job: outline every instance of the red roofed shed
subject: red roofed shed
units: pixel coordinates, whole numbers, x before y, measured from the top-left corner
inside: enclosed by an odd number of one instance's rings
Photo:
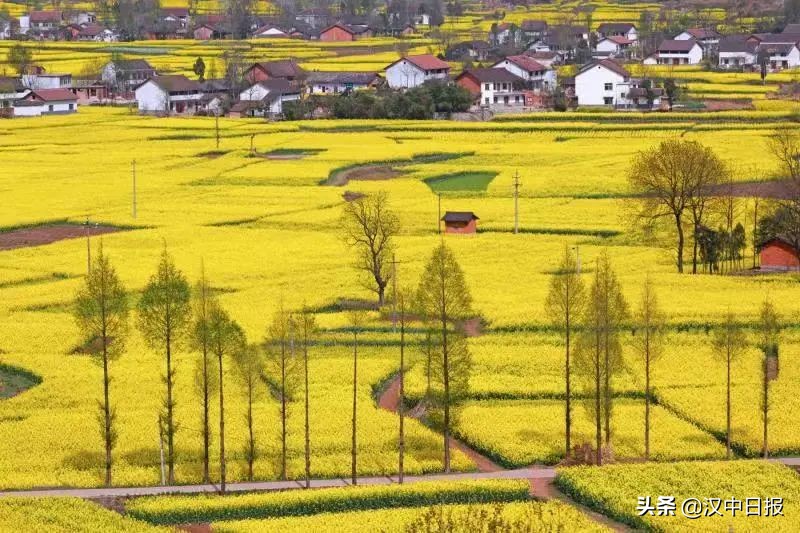
[[[452,234],[475,234],[477,231],[477,221],[479,218],[472,212],[453,212],[447,211],[441,220],[445,223],[445,233]]]
[[[796,247],[788,239],[781,237],[776,237],[766,241],[760,245],[760,262],[762,270],[773,270],[777,271],[800,270],[800,256]]]

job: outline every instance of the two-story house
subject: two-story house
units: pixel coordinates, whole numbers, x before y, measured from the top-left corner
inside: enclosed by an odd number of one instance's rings
[[[631,85],[631,74],[618,63],[610,59],[605,59],[598,61],[594,61],[581,67],[575,77],[575,95],[579,106],[626,106],[630,104],[629,96]]]
[[[418,86],[430,80],[447,80],[450,72],[450,65],[446,62],[430,54],[403,57],[392,63],[385,68],[386,79],[390,87],[395,88],[409,88]]]
[[[612,23],[603,23],[599,25],[596,32],[599,39],[605,39],[611,37],[622,37],[632,42],[637,41],[638,39],[638,33],[635,25],[631,23],[617,22]]]
[[[109,62],[104,65],[101,71],[101,77],[104,83],[113,88],[119,91],[127,92],[132,91],[136,86],[157,75],[155,70],[145,59],[117,59]]]
[[[503,68],[479,68],[465,71],[455,78],[456,83],[469,91],[481,106],[525,106],[525,100],[524,90],[525,81],[521,78]]]
[[[758,43],[748,40],[748,36],[744,35],[733,35],[721,38],[718,47],[718,52],[719,56],[718,63],[720,68],[727,69],[736,69],[750,67],[757,63],[757,53]]]
[[[200,102],[203,96],[202,88],[198,82],[181,75],[165,75],[152,77],[135,88],[135,95],[139,113],[172,114],[191,114],[197,111],[201,106]]]
[[[644,60],[644,64],[675,65],[697,65],[703,60],[703,49],[697,41],[691,40],[677,40],[671,39],[662,41],[655,53]]]
[[[540,63],[529,56],[525,55],[509,56],[493,64],[492,68],[498,68],[506,70],[523,80],[529,89],[542,89],[546,90],[555,88],[557,82],[555,70]]]

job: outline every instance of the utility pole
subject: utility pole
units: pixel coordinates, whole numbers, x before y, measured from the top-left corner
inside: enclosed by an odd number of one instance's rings
[[[215,121],[216,143],[216,149],[219,149],[220,140],[219,127],[219,110],[215,110]]]
[[[515,171],[514,179],[513,183],[514,191],[514,234],[519,234],[519,215],[518,208],[519,190],[520,184],[519,175],[518,171]]]
[[[134,158],[132,161],[132,192],[133,196],[132,209],[132,217],[136,220],[137,214],[137,198],[136,175],[136,161]]]
[[[442,218],[441,209],[441,193],[437,193],[438,201],[438,222],[437,220],[438,228],[438,233],[441,234],[441,216]]]
[[[396,331],[397,319],[397,267],[396,256],[393,252],[392,259],[392,325],[393,333],[397,332]]]

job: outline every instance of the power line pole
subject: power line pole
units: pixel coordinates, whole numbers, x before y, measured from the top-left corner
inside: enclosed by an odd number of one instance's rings
[[[442,218],[441,209],[441,193],[437,193],[438,201],[438,222],[437,220],[438,228],[438,233],[441,234],[441,216]]]
[[[515,171],[513,186],[514,186],[514,234],[519,234],[519,216],[518,207],[519,191],[520,183],[518,171]]]
[[[396,332],[397,318],[397,274],[397,267],[396,256],[394,253],[392,256],[392,325],[393,333]]]
[[[137,216],[137,198],[136,175],[136,161],[134,158],[132,161],[132,192],[133,196],[132,201],[133,199],[132,206],[132,216],[135,220]]]

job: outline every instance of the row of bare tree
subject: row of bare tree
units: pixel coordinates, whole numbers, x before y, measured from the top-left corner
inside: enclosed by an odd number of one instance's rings
[[[613,434],[612,419],[614,399],[618,396],[614,389],[614,379],[626,368],[623,356],[623,333],[632,331],[630,346],[638,355],[643,366],[645,382],[644,399],[645,403],[644,446],[645,459],[650,459],[651,405],[655,397],[651,380],[653,363],[661,356],[668,341],[667,318],[659,304],[654,283],[649,276],[645,279],[638,308],[632,313],[607,254],[603,252],[597,259],[591,283],[587,290],[575,256],[567,246],[558,270],[552,278],[544,307],[555,328],[563,336],[565,351],[565,456],[571,458],[573,374],[580,378],[583,391],[588,399],[586,407],[595,424],[595,463],[603,464],[605,449],[607,458],[611,456]],[[768,430],[771,382],[776,379],[780,336],[780,319],[772,303],[765,299],[757,322],[754,326],[757,338],[755,344],[763,356],[761,381],[762,387],[763,457],[769,457]],[[729,311],[720,325],[715,327],[712,343],[714,352],[726,365],[726,439],[727,457],[731,457],[731,379],[733,363],[751,347],[744,325]]]

